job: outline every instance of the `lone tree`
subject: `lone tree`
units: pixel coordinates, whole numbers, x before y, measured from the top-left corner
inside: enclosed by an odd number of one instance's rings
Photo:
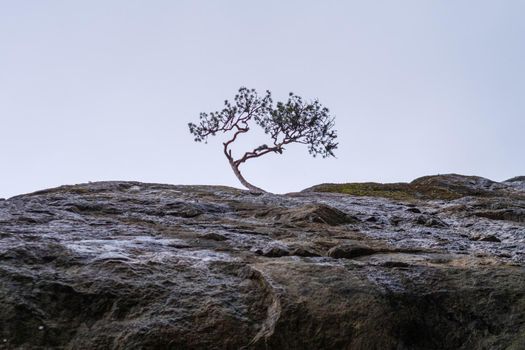
[[[232,134],[231,138],[223,144],[223,151],[239,181],[252,192],[260,193],[265,191],[249,183],[241,174],[239,166],[250,159],[257,158],[272,152],[282,154],[285,145],[293,143],[307,144],[309,153],[313,156],[320,155],[324,158],[334,155],[333,151],[337,148],[337,132],[333,130],[334,120],[329,114],[329,110],[321,105],[317,100],[306,102],[300,97],[290,92],[287,102],[279,102],[274,106],[271,94],[268,90],[263,97],[259,96],[255,90],[241,87],[235,96],[233,103],[226,100],[222,110],[209,113],[200,113],[199,124],[189,123],[189,129],[196,142],[207,142],[208,135],[214,136],[219,132]],[[249,151],[236,160],[232,154],[231,146],[240,134],[247,133],[254,123],[263,128],[265,133],[271,138],[271,146],[264,144]]]

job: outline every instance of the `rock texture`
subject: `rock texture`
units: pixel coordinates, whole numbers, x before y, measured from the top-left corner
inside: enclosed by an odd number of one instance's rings
[[[124,182],[103,182],[60,187],[0,201],[0,349],[517,349],[525,349],[525,178],[520,177],[501,183],[479,178],[448,175],[418,179],[411,184],[410,194],[394,200],[380,191],[378,196],[354,196],[337,193],[304,192],[285,195],[255,195],[231,188],[204,186],[178,186]]]

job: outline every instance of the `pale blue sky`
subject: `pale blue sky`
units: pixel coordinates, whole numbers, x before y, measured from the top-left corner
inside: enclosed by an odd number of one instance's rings
[[[338,159],[312,159],[302,145],[291,147],[281,156],[274,155],[248,162],[242,172],[256,185],[275,192],[296,191],[321,182],[374,181],[383,182],[408,181],[423,175],[452,172],[478,175],[498,180],[525,174],[525,1],[444,1],[166,1],[96,0],[82,1],[0,1],[0,198],[58,185],[103,180],[131,180],[179,184],[221,184],[240,187],[220,149],[219,139],[206,145],[194,143],[186,125],[198,117],[199,112],[216,110],[242,86],[272,90],[276,98],[285,97],[288,91],[319,100],[335,114],[339,138]],[[245,139],[258,146],[258,136]],[[250,144],[243,142],[238,151]]]

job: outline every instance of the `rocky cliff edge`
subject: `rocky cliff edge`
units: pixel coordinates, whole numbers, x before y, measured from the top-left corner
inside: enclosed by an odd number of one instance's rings
[[[517,349],[525,349],[525,177],[520,177],[499,183],[476,177],[445,175],[418,179],[409,184],[369,185],[322,185],[296,194],[256,196],[233,188],[210,186],[179,186],[125,182],[101,182],[54,188],[0,201],[0,349]]]

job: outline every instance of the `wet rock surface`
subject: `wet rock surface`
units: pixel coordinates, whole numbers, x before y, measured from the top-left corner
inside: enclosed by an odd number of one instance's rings
[[[488,179],[455,176],[425,177],[417,183],[440,187],[439,193],[454,192],[453,198],[429,199],[415,196],[399,199],[307,191],[285,195],[252,195],[248,192],[225,187],[201,186],[177,186],[128,182],[102,182],[60,187],[0,201],[0,349],[525,349],[525,179],[515,178],[499,184]]]

